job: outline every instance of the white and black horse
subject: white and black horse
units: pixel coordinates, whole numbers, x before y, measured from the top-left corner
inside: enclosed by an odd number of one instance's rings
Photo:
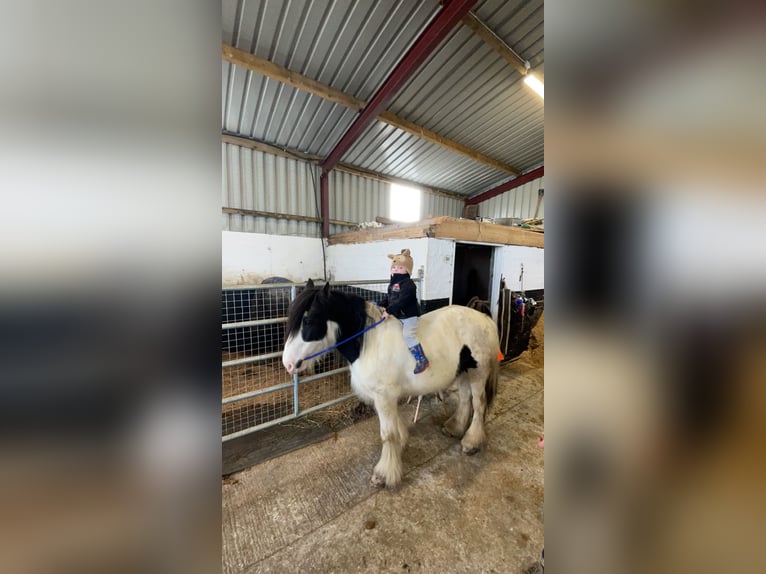
[[[498,358],[499,344],[497,330],[491,318],[477,311],[461,306],[448,306],[423,315],[418,323],[417,336],[432,365],[420,374],[413,374],[415,362],[404,341],[401,322],[392,316],[375,327],[339,346],[338,350],[350,363],[352,389],[364,402],[374,404],[379,417],[382,446],[381,458],[375,467],[371,481],[373,485],[394,487],[400,482],[402,474],[401,454],[407,440],[408,430],[398,411],[398,401],[401,397],[423,395],[440,391],[457,382],[460,401],[456,411],[445,423],[442,429],[449,435],[462,438],[462,451],[467,454],[477,453],[485,442],[484,419],[486,410],[496,393],[499,365]],[[306,370],[314,360],[306,358],[360,332],[382,320],[380,308],[356,296],[329,289],[329,284],[317,289],[310,280],[306,287],[290,306],[282,362],[290,374]]]

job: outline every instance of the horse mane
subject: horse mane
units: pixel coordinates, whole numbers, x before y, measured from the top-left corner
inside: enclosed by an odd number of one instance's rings
[[[298,332],[301,326],[304,315],[311,307],[316,299],[323,306],[329,306],[333,314],[338,314],[347,318],[340,326],[343,333],[341,338],[354,334],[355,330],[359,330],[373,321],[366,312],[366,302],[362,297],[336,290],[314,287],[312,283],[301,291],[290,306],[285,331],[285,339]],[[361,346],[361,341],[357,341],[357,345]]]
[[[320,290],[319,288],[311,287],[306,286],[297,296],[289,307],[287,322],[285,328],[285,338],[295,334],[300,328],[304,314],[309,310],[316,296]]]

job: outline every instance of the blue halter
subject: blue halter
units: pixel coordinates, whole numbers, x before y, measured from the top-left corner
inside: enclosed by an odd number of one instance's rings
[[[322,350],[307,357],[302,360],[307,361],[322,355],[329,352],[346,343],[362,335],[366,332],[376,327],[386,320],[383,318],[378,321],[368,326],[359,332],[337,343],[332,346]]]

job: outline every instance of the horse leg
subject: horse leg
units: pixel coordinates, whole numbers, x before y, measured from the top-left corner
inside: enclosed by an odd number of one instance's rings
[[[459,402],[456,410],[452,416],[446,421],[442,427],[442,431],[447,435],[459,438],[463,436],[468,425],[471,413],[471,386],[463,374],[458,379],[458,390]]]
[[[485,441],[484,422],[484,418],[487,405],[485,390],[485,383],[484,376],[480,377],[474,374],[470,385],[473,409],[473,417],[470,425],[461,442],[463,454],[471,455],[477,453]]]
[[[396,398],[386,397],[376,397],[374,402],[380,423],[380,434],[382,442],[382,450],[380,460],[375,466],[371,480],[371,484],[376,487],[395,487],[401,481],[402,471],[401,453],[407,441],[408,433],[407,428],[401,419],[398,409]]]

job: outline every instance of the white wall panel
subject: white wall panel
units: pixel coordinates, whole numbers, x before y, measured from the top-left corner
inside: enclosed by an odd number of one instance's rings
[[[273,276],[284,277],[295,282],[303,282],[310,278],[324,278],[323,256],[321,239],[300,237],[281,237],[270,235],[223,231],[222,236],[222,286],[260,284],[263,279]]]
[[[223,173],[222,178],[222,207],[237,208],[283,214],[317,217],[316,200],[314,194],[314,181],[318,185],[317,169],[308,162],[265,153],[235,145],[223,143],[222,148]],[[313,237],[320,237],[322,227],[317,223],[247,215],[223,214],[223,229],[229,231]]]
[[[274,213],[319,217],[319,169],[306,161],[278,156],[231,144],[223,143],[222,148],[222,206]],[[331,219],[345,222],[358,223],[374,221],[377,216],[390,217],[390,186],[388,182],[332,170],[328,180]],[[321,227],[318,223],[297,221],[249,215],[225,214],[223,218],[223,229],[229,231],[313,237],[321,236]],[[423,191],[421,197],[421,219],[430,215],[460,217],[464,203],[461,199]],[[351,227],[335,224],[330,227],[331,234],[349,231]]]

